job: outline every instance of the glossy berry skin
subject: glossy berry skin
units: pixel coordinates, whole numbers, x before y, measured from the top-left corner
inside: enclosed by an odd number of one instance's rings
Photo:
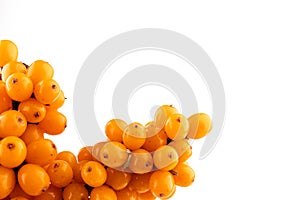
[[[44,134],[42,130],[37,126],[39,125],[33,124],[28,124],[26,129],[25,131],[20,137],[24,142],[27,145],[32,142],[37,140],[44,139]]]
[[[25,131],[27,126],[27,122],[25,116],[20,112],[13,110],[9,110],[0,114],[0,138],[3,138],[9,136],[14,136],[18,137],[22,135]]]
[[[10,97],[8,95],[6,91],[6,87],[5,82],[4,82],[0,80],[0,103],[1,101],[0,106],[0,115],[3,112],[8,110],[12,108],[12,101]]]
[[[153,167],[153,159],[151,153],[143,149],[139,149],[131,152],[131,157],[129,165],[129,169],[133,172],[137,174],[142,174],[147,173],[151,171]]]
[[[183,140],[178,140],[170,142],[168,145],[173,147],[176,151],[179,157],[179,162],[184,162],[188,160],[192,155],[192,147],[189,143],[187,139],[181,139]]]
[[[56,157],[55,160],[63,160],[67,162],[68,162],[68,163],[71,167],[73,170],[77,163],[76,157],[72,152],[68,151],[61,151],[63,152],[59,152]]]
[[[64,199],[62,197],[62,189],[54,186],[51,184],[49,188],[45,192],[40,195],[34,197],[33,200],[60,200]]]
[[[176,185],[183,187],[187,187],[191,185],[194,181],[195,177],[195,173],[193,169],[188,165],[185,163],[178,163],[178,164],[171,172],[173,175],[174,180]]]
[[[148,191],[149,191],[149,181],[152,174],[152,172],[148,173],[142,174],[134,174],[133,172],[131,180],[128,187],[133,190],[137,191],[139,193],[144,193]]]
[[[105,185],[98,187],[92,189],[90,196],[90,200],[117,200],[117,196],[114,190],[109,187]]]
[[[127,126],[127,123],[124,121],[120,119],[113,119],[109,121],[108,121],[105,127],[105,133],[106,135],[110,141],[123,142],[123,134],[124,130]]]
[[[28,199],[32,199],[32,196],[29,195],[24,192],[19,185],[20,184],[16,184],[13,190],[9,195],[9,198],[13,198],[21,196],[22,197],[24,197]]]
[[[31,98],[27,100],[20,103],[18,109],[25,117],[27,121],[28,122],[33,123],[37,123],[43,120],[46,114],[46,106],[35,99],[33,98]]]
[[[172,169],[177,165],[178,161],[178,155],[176,151],[173,147],[166,145],[160,147],[154,152],[153,156],[154,166],[155,164],[156,168],[161,170],[168,171]]]
[[[61,188],[65,187],[72,181],[73,177],[73,171],[69,163],[63,160],[55,160],[51,162],[47,169],[47,172],[50,178],[51,182],[51,184],[59,188]]]
[[[128,155],[126,147],[122,144],[118,142],[107,142],[102,148],[100,152],[100,161],[105,165],[112,168],[116,168],[120,167],[127,161],[128,157]]]
[[[47,139],[43,139],[35,141],[34,141],[30,143],[27,147],[27,154],[26,159],[25,159],[27,163],[38,164],[36,165],[44,166],[51,163],[55,158],[57,154],[57,150],[55,145],[51,140]]]
[[[84,165],[84,164],[88,162],[88,160],[81,160],[83,161],[79,161],[75,166],[73,169],[74,179],[77,183],[82,183],[83,185],[84,181],[82,178],[81,173],[81,172]]]
[[[151,191],[147,191],[149,192],[142,193],[138,193],[137,196],[137,200],[155,200],[156,198],[152,193]]]
[[[153,195],[159,198],[165,198],[171,195],[174,189],[175,185],[174,179],[171,173],[166,171],[162,171],[158,170],[158,171],[153,172],[150,178],[149,185],[149,187]]]
[[[54,72],[53,68],[49,63],[42,60],[36,60],[38,61],[34,61],[29,67],[28,70],[27,75],[32,81],[35,86],[39,81],[45,80],[52,79]]]
[[[167,141],[168,137],[164,129],[164,128],[158,131],[157,131],[158,129],[153,122],[147,125],[146,126],[146,131],[147,137],[144,144],[142,145],[144,146],[141,147],[150,152],[154,152],[159,147],[167,144]]]
[[[16,182],[16,178],[15,174],[13,170],[2,166],[0,164],[0,189],[0,199],[3,199],[9,195],[13,190],[15,186]]]
[[[101,154],[100,154],[102,147],[108,142],[99,142],[95,144],[92,148],[92,154],[93,160],[98,161],[100,161]]]
[[[167,120],[171,114],[178,113],[177,109],[171,105],[162,105],[156,110],[154,118],[154,121],[156,125],[159,129],[160,130],[164,127]]]
[[[181,114],[175,113],[177,114],[174,114],[170,115],[166,122],[165,126],[165,130],[168,137],[173,140],[178,140],[183,139],[187,136],[189,129],[189,123],[186,117]]]
[[[123,136],[123,142],[126,147],[131,150],[135,150],[141,148],[145,142],[146,138],[146,136],[145,127],[139,123],[135,122],[130,124],[124,129]]]
[[[43,80],[35,84],[34,91],[34,95],[36,99],[40,102],[44,104],[49,104],[49,105],[54,102],[59,95],[61,90],[59,85],[55,80],[51,79],[45,79],[47,80]]]
[[[118,199],[125,200],[136,200],[137,198],[137,193],[136,191],[132,191],[127,187],[121,190],[116,191],[117,199],[120,200]]]
[[[41,194],[47,190],[49,188],[50,184],[50,179],[46,171],[41,167],[37,165],[33,164],[25,164],[19,169],[18,174],[18,182],[23,191],[32,196],[37,196]]]
[[[15,136],[9,136],[7,137],[6,137],[0,141],[0,164],[5,167],[9,168],[13,168],[17,167],[22,164],[26,157],[27,151],[26,145],[23,141],[23,140]]]
[[[63,199],[66,200],[87,200],[89,199],[89,195],[87,189],[85,188],[83,184],[77,183],[76,182],[69,184],[65,189],[64,187],[63,194]]]
[[[17,47],[12,41],[8,40],[0,40],[0,67],[2,67],[6,64],[11,61],[16,61],[18,57],[18,49]]]
[[[91,161],[92,159],[93,161],[92,150],[92,146],[85,146],[87,147],[82,147],[79,151],[77,157],[78,161],[87,160]]]
[[[110,186],[115,190],[120,190],[124,189],[128,185],[131,180],[132,174],[130,173],[125,172],[110,168],[107,168],[107,177],[106,184]]]
[[[24,73],[17,72],[17,73],[12,74],[7,78],[6,83],[6,90],[8,95],[12,100],[19,101],[24,101],[30,98],[33,92],[33,85],[31,79],[27,77]]]
[[[196,113],[188,118],[190,129],[189,127],[189,131],[187,137],[193,139],[199,139],[207,135],[207,134],[210,130],[212,126],[212,123],[210,118],[207,114],[203,113]]]
[[[9,76],[14,73],[18,72],[26,74],[27,72],[26,66],[21,62],[13,61],[12,61],[8,63],[3,67],[2,72],[2,80],[5,81],[6,81]]]
[[[47,110],[44,118],[38,125],[44,132],[50,135],[57,135],[62,133],[65,129],[67,125],[67,118],[61,113],[56,110]]]
[[[58,109],[63,106],[64,103],[66,98],[65,99],[64,92],[61,90],[58,96],[52,103],[48,105],[48,104],[46,105],[47,109],[57,110]]]
[[[103,165],[98,162],[94,161],[89,161],[83,165],[81,172],[81,176],[84,182],[90,186],[93,187],[97,187],[102,186],[105,182],[107,178],[107,174],[105,169]]]

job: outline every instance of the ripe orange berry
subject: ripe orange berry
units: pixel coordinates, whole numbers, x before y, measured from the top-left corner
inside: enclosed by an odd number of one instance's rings
[[[64,199],[62,197],[62,189],[56,187],[51,184],[49,188],[45,192],[40,195],[34,197],[33,200],[60,200]]]
[[[16,184],[13,190],[9,195],[9,198],[13,198],[21,196],[27,198],[27,199],[31,199],[32,197],[24,192],[19,185],[20,184]]]
[[[83,184],[77,183],[76,182],[69,184],[63,191],[63,199],[66,200],[87,200],[89,199],[89,195],[87,190],[84,186]]]
[[[176,185],[183,187],[186,187],[191,185],[194,181],[195,177],[195,173],[193,169],[188,165],[185,163],[178,163],[178,164],[174,169],[170,171],[173,175],[174,180]]]
[[[100,161],[105,165],[112,168],[116,168],[120,167],[127,161],[128,157],[128,155],[126,147],[122,144],[118,142],[107,142],[102,148],[100,152]]]
[[[87,160],[91,161],[92,159],[93,161],[92,150],[92,146],[88,146],[86,147],[82,147],[79,151],[79,152],[77,156],[78,161]]]
[[[69,163],[63,160],[55,160],[51,162],[47,169],[47,172],[50,178],[51,182],[51,184],[57,187],[61,188],[66,186],[72,181],[73,177],[73,171]]]
[[[31,98],[27,100],[20,103],[18,109],[25,117],[27,121],[28,122],[33,123],[37,123],[43,120],[46,114],[46,109],[45,105],[44,105],[35,99],[33,98]]]
[[[62,133],[65,129],[67,125],[67,120],[65,116],[61,113],[55,110],[47,110],[44,118],[38,125],[44,132],[50,135],[57,135]]]
[[[22,139],[19,138],[15,136],[10,136],[6,137],[0,141],[0,164],[5,167],[9,168],[13,168],[17,167],[22,164],[26,157],[27,151],[26,145],[25,144]]]
[[[171,105],[162,105],[156,110],[154,118],[154,121],[156,125],[160,130],[164,127],[167,120],[171,114],[178,113],[177,109]]]
[[[135,122],[130,124],[124,129],[123,136],[123,142],[126,147],[131,150],[135,150],[138,149],[143,146],[144,142],[145,144],[146,136],[145,127],[139,123]]]
[[[36,164],[42,166],[44,166],[52,162],[55,158],[57,154],[57,150],[55,145],[51,140],[47,139],[42,139],[40,140],[34,141],[30,143],[27,147],[27,154],[26,159],[25,159],[27,163],[31,163]]]
[[[18,49],[17,47],[12,41],[8,40],[0,40],[0,67],[2,67],[6,64],[11,61],[16,61],[18,56]]]
[[[34,62],[28,67],[28,71],[27,73],[28,77],[32,80],[33,84],[35,85],[39,82],[43,80],[47,80],[52,78],[54,73],[53,67],[47,62],[40,60],[38,60]]]
[[[40,102],[44,104],[49,104],[49,105],[54,102],[59,95],[61,90],[59,85],[55,80],[51,79],[45,79],[35,84],[34,93],[35,98]]]
[[[15,174],[13,170],[2,166],[0,164],[0,189],[0,199],[4,199],[6,197],[12,192],[14,188],[16,183],[16,179]]]
[[[100,161],[101,154],[100,154],[102,147],[108,142],[99,142],[95,144],[92,148],[92,154],[93,160],[98,161]]]
[[[27,145],[32,142],[37,140],[44,139],[44,135],[42,130],[37,126],[39,125],[33,124],[28,124],[26,129],[25,131],[20,137],[24,142]]]
[[[151,154],[147,151],[143,149],[139,149],[131,152],[131,156],[129,165],[129,169],[133,172],[137,174],[142,174],[147,173],[151,171],[153,167],[153,159]]]
[[[20,136],[25,132],[27,126],[27,122],[26,119],[22,113],[14,110],[9,110],[0,114],[0,138],[3,138],[9,136],[15,136],[19,137]]]
[[[158,171],[153,172],[150,178],[149,183],[149,187],[153,195],[159,198],[165,198],[169,196],[173,192],[175,185],[174,179],[171,173],[167,171],[162,171],[158,170]]]
[[[10,200],[30,200],[28,198],[20,196],[16,196],[18,197],[11,198]]]
[[[156,167],[157,168],[161,170],[168,171],[172,169],[177,165],[178,161],[178,155],[176,151],[173,147],[166,145],[160,147],[154,152],[153,157],[154,164]]]
[[[124,121],[120,119],[113,119],[109,121],[108,121],[105,127],[105,131],[106,135],[110,141],[123,142],[123,132],[126,127],[127,127],[127,123]]]
[[[75,166],[73,169],[74,179],[77,183],[84,183],[84,182],[81,176],[81,172],[84,165],[84,164],[88,162],[88,160],[81,160],[83,161],[79,161]]]
[[[56,160],[62,160],[67,161],[73,170],[76,165],[77,163],[76,157],[72,152],[68,151],[63,151],[59,153],[58,153],[55,159]]]
[[[110,186],[115,190],[120,190],[124,189],[128,185],[131,180],[132,175],[133,174],[122,171],[120,171],[112,168],[108,168],[106,169],[107,173],[107,177],[106,184]]]
[[[31,80],[23,73],[17,72],[18,73],[14,73],[9,76],[6,81],[6,91],[10,98],[16,101],[24,101],[30,98],[33,92],[33,85]]]
[[[41,167],[37,165],[33,164],[25,164],[19,169],[18,174],[18,182],[23,191],[32,196],[37,196],[41,194],[47,190],[50,185],[50,179],[46,171]]]
[[[90,196],[90,200],[117,200],[117,196],[114,190],[109,187],[105,185],[98,187],[92,189]]]
[[[107,177],[107,173],[103,165],[98,162],[94,161],[89,161],[83,165],[81,172],[81,176],[85,183],[92,187],[98,187],[104,184],[105,182]]]
[[[144,193],[148,191],[149,191],[149,184],[150,178],[152,174],[152,172],[148,173],[142,174],[134,174],[133,172],[131,180],[128,187],[133,190],[137,191],[139,193]]]
[[[61,90],[57,98],[50,104],[46,106],[48,110],[49,109],[56,110],[61,107],[62,107],[64,103],[66,98],[65,99],[64,92]]]
[[[5,65],[2,70],[2,80],[5,81],[6,81],[7,78],[12,74],[18,72],[26,74],[27,72],[26,66],[21,62],[13,61],[11,61]]]
[[[154,132],[147,133],[147,130],[150,130],[147,127],[152,126],[156,126],[153,124],[149,124],[151,125],[146,126],[146,129],[147,137],[145,142],[143,146],[141,147],[150,152],[156,151],[155,150],[161,146],[166,145],[167,143],[168,136],[167,136],[165,131],[164,128],[159,131],[154,134],[151,134]]]
[[[142,193],[138,193],[137,196],[137,200],[155,200],[156,198],[152,193],[151,191],[147,191],[149,192]]]
[[[181,139],[183,140],[178,140],[170,142],[168,145],[173,147],[176,151],[179,157],[179,162],[184,162],[188,160],[188,158],[190,158],[192,154],[192,147],[189,143],[187,139]]]
[[[10,97],[8,95],[6,91],[6,87],[5,82],[4,82],[0,80],[0,103],[1,101],[0,106],[0,115],[3,112],[8,110],[12,108],[12,101]]]
[[[121,190],[116,191],[117,199],[126,200],[135,200],[137,199],[137,195],[136,191],[132,191],[127,187]]]
[[[189,127],[189,131],[187,137],[193,139],[199,139],[207,135],[207,134],[210,130],[212,126],[212,123],[210,118],[207,114],[203,113],[196,113],[188,118],[190,129]]]
[[[189,125],[188,121],[184,115],[180,114],[177,113],[175,114],[170,115],[166,122],[165,126],[165,130],[168,137],[173,140],[178,140],[183,139],[187,136],[189,129]]]

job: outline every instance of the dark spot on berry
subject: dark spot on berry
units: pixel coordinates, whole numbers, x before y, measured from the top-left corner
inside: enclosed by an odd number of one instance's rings
[[[103,156],[103,158],[107,159],[109,157],[107,153],[106,152]]]
[[[173,157],[172,153],[171,152],[169,155],[168,153],[168,156],[171,160]]]
[[[41,117],[40,116],[39,112],[35,112],[34,115],[35,118]]]
[[[134,125],[134,128],[138,128],[138,125]]]
[[[59,163],[55,163],[53,167],[56,168],[57,168],[61,165]]]
[[[52,89],[56,89],[58,87],[54,84],[52,84],[51,87]]]
[[[56,146],[53,142],[52,144],[52,148],[56,149]]]
[[[166,195],[162,193],[159,194],[160,197],[164,197]]]
[[[23,120],[20,116],[18,119],[19,124],[20,123],[24,122],[23,121]]]
[[[46,192],[47,188],[43,188],[42,191],[43,193]]]
[[[88,167],[87,170],[87,172],[91,172],[92,171],[92,167]]]
[[[18,80],[17,78],[13,78],[12,81],[13,84],[15,84],[19,81]]]
[[[50,106],[50,104],[45,104],[45,106]]]
[[[7,146],[8,149],[13,150],[11,149],[15,148],[15,144],[11,143],[8,143]]]
[[[179,117],[175,120],[180,123],[181,121],[180,117]]]

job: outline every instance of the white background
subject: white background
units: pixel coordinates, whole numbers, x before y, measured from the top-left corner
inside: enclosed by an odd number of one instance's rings
[[[299,129],[300,97],[299,89],[300,45],[300,7],[297,1],[268,1],[264,0],[240,1],[177,1],[173,0],[131,1],[116,1],[112,0],[100,3],[95,1],[6,1],[0,0],[0,39],[12,39],[19,47],[19,60],[29,64],[38,58],[48,61],[55,67],[55,77],[69,98],[62,110],[68,117],[69,125],[65,133],[54,139],[60,150],[72,150],[75,154],[81,146],[73,120],[72,99],[74,84],[81,65],[92,50],[107,39],[117,34],[134,29],[151,27],[169,29],[182,33],[200,44],[213,60],[222,78],[225,88],[227,104],[226,120],[222,136],[213,152],[205,160],[198,160],[195,152],[191,162],[197,175],[194,185],[189,188],[179,189],[173,199],[182,199],[189,195],[189,199],[203,199],[207,200],[226,199],[236,200],[245,199],[299,199],[300,173],[300,133]]]

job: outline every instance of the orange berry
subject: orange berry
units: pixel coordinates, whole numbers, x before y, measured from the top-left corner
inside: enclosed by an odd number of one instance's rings
[[[123,142],[123,132],[126,127],[127,127],[127,123],[124,121],[120,119],[113,119],[108,122],[107,123],[105,127],[105,131],[106,135],[110,141]]]
[[[131,156],[129,165],[129,169],[133,172],[137,174],[142,174],[147,173],[151,171],[153,167],[153,159],[151,154],[147,151],[143,149],[139,149],[131,152]]]
[[[27,145],[33,141],[40,140],[40,139],[44,139],[44,135],[42,130],[37,126],[39,125],[33,124],[28,124],[26,129],[25,131],[20,137],[24,142]]]
[[[101,154],[100,154],[102,147],[108,142],[98,142],[100,143],[96,143],[92,148],[92,154],[93,160],[100,161]]]
[[[59,85],[55,80],[51,79],[45,79],[35,84],[34,93],[35,98],[40,102],[44,104],[49,104],[49,105],[54,102],[59,95],[61,90]]]
[[[137,195],[136,191],[132,191],[127,187],[121,190],[116,191],[117,199],[124,200],[135,200],[137,199]]]
[[[105,165],[112,168],[116,168],[120,167],[127,161],[128,157],[128,155],[126,147],[122,144],[118,142],[107,142],[102,148],[100,152],[100,161]]]
[[[51,182],[51,184],[57,187],[61,188],[66,186],[72,181],[73,177],[73,171],[69,163],[63,160],[55,160],[51,162],[47,169],[47,172],[50,178]]]
[[[27,121],[28,122],[33,123],[37,123],[43,120],[46,114],[46,109],[45,105],[44,105],[35,99],[33,98],[31,98],[27,100],[20,103],[18,109],[25,117]]]
[[[63,106],[64,103],[66,98],[65,99],[64,92],[61,90],[57,98],[50,104],[46,106],[48,108],[46,109],[51,109],[56,110]]]
[[[17,72],[18,73],[14,73],[9,76],[6,81],[6,89],[8,96],[12,99],[16,101],[24,101],[30,98],[33,92],[33,85],[31,80],[23,73]]]
[[[88,162],[88,160],[83,160],[81,161],[80,161],[76,164],[74,168],[73,167],[74,180],[79,183],[84,183],[84,182],[81,176],[81,172],[84,165],[84,164]]]
[[[27,73],[28,77],[32,80],[33,84],[35,85],[39,82],[43,80],[47,80],[52,78],[54,73],[53,67],[47,62],[40,60],[38,60],[34,62],[28,67],[28,71]]]
[[[65,129],[67,125],[67,120],[65,116],[61,113],[55,110],[47,110],[44,118],[38,125],[43,131],[50,135],[57,135],[62,133]]]
[[[151,191],[147,191],[149,192],[142,193],[138,193],[137,196],[137,200],[155,200],[156,198],[152,193]]]
[[[181,114],[175,113],[177,114],[174,114],[170,115],[166,122],[165,126],[165,130],[168,137],[173,140],[178,140],[183,139],[187,136],[189,129],[189,123],[185,116],[184,116]]]
[[[12,101],[10,97],[8,95],[6,91],[6,87],[5,82],[4,82],[0,80],[0,103],[1,101],[0,106],[0,115],[3,112],[8,110],[12,108]]]
[[[78,161],[87,160],[91,161],[92,159],[93,161],[93,157],[91,151],[92,153],[92,146],[88,146],[86,147],[82,147],[79,151],[78,155],[77,156]]]
[[[62,197],[62,189],[54,186],[51,184],[49,188],[45,192],[40,195],[34,197],[33,200],[60,200],[64,199]]]
[[[18,174],[18,182],[23,191],[32,196],[37,196],[41,194],[47,190],[50,185],[50,179],[46,171],[41,167],[37,165],[33,164],[25,164],[19,169]]]
[[[26,145],[23,141],[23,140],[15,136],[9,136],[7,137],[6,137],[0,141],[0,164],[5,167],[9,168],[13,168],[17,167],[22,164],[26,157],[27,151]]]
[[[0,40],[0,67],[2,67],[6,64],[11,61],[16,61],[18,56],[18,49],[17,47],[12,41],[8,40]]]
[[[167,120],[171,114],[178,113],[177,109],[171,105],[162,105],[156,110],[154,118],[154,121],[156,125],[159,129],[160,130],[164,127]]]
[[[76,182],[69,184],[63,191],[63,199],[66,200],[87,200],[89,199],[89,195],[87,190],[84,186],[83,184],[77,183]]]
[[[184,162],[188,160],[188,158],[190,158],[192,154],[192,146],[189,144],[187,139],[181,139],[183,140],[178,140],[170,142],[168,145],[173,147],[176,151],[179,157],[179,162]]]
[[[42,166],[44,166],[51,163],[55,158],[57,154],[57,150],[55,145],[51,140],[47,139],[42,139],[40,140],[34,141],[30,143],[27,147],[27,154],[26,159],[25,159],[27,163],[31,163],[36,164]]]
[[[98,187],[92,189],[90,196],[90,200],[117,200],[117,196],[114,190],[109,187],[105,185]]]
[[[189,131],[187,137],[193,139],[199,139],[207,135],[207,134],[210,130],[212,126],[212,123],[210,118],[207,114],[203,113],[196,113],[188,118],[189,126],[190,126]]]
[[[185,163],[178,163],[178,164],[174,169],[170,171],[173,175],[174,180],[176,185],[183,187],[186,187],[191,185],[194,181],[195,177],[195,173],[193,169],[188,165]]]
[[[56,160],[62,160],[67,161],[73,170],[76,165],[77,163],[76,157],[72,152],[68,151],[63,151],[59,153],[58,153],[55,159]]]
[[[15,136],[19,137],[20,136],[25,132],[27,126],[27,122],[26,119],[22,113],[14,110],[9,110],[0,114],[0,138],[3,138],[9,136]]]
[[[133,190],[137,191],[139,193],[144,193],[148,191],[149,191],[149,181],[152,174],[151,171],[150,173],[140,174],[132,174],[132,177],[128,187]]]
[[[124,129],[123,136],[123,142],[126,147],[131,150],[135,150],[138,149],[143,146],[144,142],[145,144],[146,136],[145,127],[139,123],[135,122],[130,124]]]
[[[10,200],[30,200],[28,198],[20,196],[16,196],[18,197],[11,198]]]
[[[0,165],[0,189],[1,187],[0,194],[0,199],[4,199],[6,197],[12,192],[14,188],[16,183],[16,179],[15,174],[13,170],[14,169],[11,169],[4,167]]]
[[[175,185],[174,179],[171,173],[167,171],[162,171],[158,170],[158,171],[153,172],[150,178],[149,183],[149,187],[153,195],[159,198],[165,198],[171,195],[174,189]]]
[[[2,70],[2,80],[5,81],[6,81],[7,78],[12,74],[18,72],[26,74],[27,72],[26,66],[21,62],[13,61],[11,61],[5,65]]]
[[[122,171],[117,170],[112,168],[108,168],[106,169],[107,173],[107,177],[106,184],[110,186],[115,190],[121,190],[125,188],[129,183],[131,180],[132,174]]]
[[[146,127],[152,126],[156,127],[154,126],[156,125],[152,124],[152,123],[145,127],[147,128],[146,129],[147,137],[145,142],[143,146],[141,147],[150,152],[156,151],[155,150],[161,146],[166,145],[167,143],[168,135],[167,137],[166,133],[164,129],[162,129],[156,133],[156,130],[154,135],[152,131],[151,131],[147,133],[147,130],[150,130]],[[152,127],[151,129],[153,129]]]
[[[166,145],[160,147],[154,152],[153,156],[154,166],[155,164],[156,168],[166,171],[168,171],[172,169],[177,165],[178,161],[178,155],[176,151],[173,147]]]
[[[24,197],[28,199],[31,199],[32,197],[24,192],[19,185],[20,184],[16,184],[13,190],[9,195],[9,198],[13,198],[21,196],[22,197]]]
[[[98,187],[104,184],[105,182],[107,177],[107,173],[103,165],[98,162],[94,161],[89,161],[83,165],[81,172],[81,176],[85,183],[92,187]]]

